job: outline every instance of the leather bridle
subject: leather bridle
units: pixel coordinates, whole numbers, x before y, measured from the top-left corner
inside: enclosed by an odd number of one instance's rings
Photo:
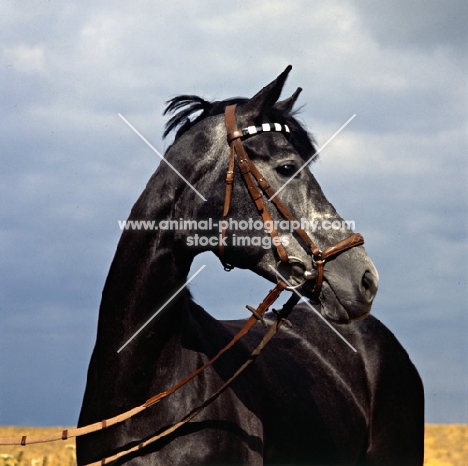
[[[223,225],[219,247],[219,257],[224,266],[225,270],[230,270],[234,267],[225,261],[224,254],[224,241],[227,231],[227,219],[230,208],[234,178],[234,170],[235,160],[237,154],[238,165],[250,195],[265,225],[274,225],[264,200],[264,195],[273,203],[280,214],[285,219],[292,225],[296,225],[295,232],[310,251],[314,273],[309,272],[302,260],[296,257],[289,257],[275,228],[271,227],[269,231],[279,259],[278,264],[292,262],[300,263],[304,268],[304,280],[315,279],[313,294],[318,297],[323,281],[325,261],[330,258],[346,250],[364,244],[364,238],[358,233],[354,234],[323,251],[318,248],[303,229],[299,227],[300,223],[296,220],[287,207],[283,204],[262,174],[259,171],[248,155],[242,143],[242,139],[265,131],[279,131],[289,133],[289,127],[276,123],[238,130],[235,116],[236,104],[225,107],[225,122],[227,133],[227,138],[230,148],[230,154],[226,179],[226,185],[223,212]]]
[[[257,308],[246,306],[252,315],[232,338],[230,342],[208,361],[168,389],[150,398],[144,403],[116,416],[82,427],[64,430],[45,436],[26,436],[7,438],[0,438],[0,445],[22,445],[62,440],[85,435],[102,430],[131,418],[151,407],[175,392],[210,366],[247,334],[258,320],[268,327],[263,316],[284,290],[297,288],[281,277],[274,288],[270,291]],[[249,157],[242,144],[242,138],[263,131],[289,131],[286,125],[269,124],[241,130],[237,129],[235,118],[235,105],[226,107],[225,115],[228,141],[230,148],[230,155],[226,180],[226,189],[223,212],[223,221],[228,217],[231,202],[236,153],[239,167],[250,194],[264,223],[272,220],[263,198],[265,194],[269,197],[281,215],[292,224],[297,225],[295,218],[275,194],[273,190]],[[230,385],[256,358],[279,330],[283,323],[288,322],[287,318],[301,297],[298,293],[293,293],[280,311],[274,311],[278,319],[271,324],[259,343],[246,360],[223,384],[199,405],[194,408],[179,421],[174,423],[157,434],[131,447],[95,462],[86,466],[100,466],[111,463],[133,452],[137,452],[162,438],[171,434],[194,418],[223,393]],[[310,250],[315,273],[309,273],[315,281],[314,294],[318,297],[323,281],[325,260],[346,250],[364,243],[362,235],[356,233],[321,252],[304,230],[298,227],[295,232]],[[271,228],[270,233],[280,260],[278,264],[299,263],[304,269],[304,282],[308,279],[306,267],[302,260],[288,255],[275,229]],[[228,271],[233,267],[224,261],[223,241],[220,241],[219,257]],[[221,237],[225,238],[227,231],[224,222]]]

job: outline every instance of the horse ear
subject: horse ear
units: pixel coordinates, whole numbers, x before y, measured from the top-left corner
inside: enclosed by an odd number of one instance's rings
[[[254,119],[261,115],[273,106],[277,101],[280,95],[285,82],[289,73],[293,66],[289,65],[273,82],[272,82],[265,87],[250,99],[246,103],[242,105],[242,117],[248,118],[249,120]]]
[[[276,103],[274,107],[284,114],[289,114],[291,113],[300,93],[302,92],[302,88],[298,87],[298,88],[290,98],[289,96],[289,98]]]

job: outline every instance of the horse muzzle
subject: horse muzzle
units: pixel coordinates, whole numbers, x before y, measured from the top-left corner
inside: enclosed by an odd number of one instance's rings
[[[337,323],[348,323],[354,320],[361,320],[368,316],[378,289],[378,273],[372,262],[363,249],[349,251],[349,256],[345,255],[328,264],[325,268],[324,279],[320,295],[321,311],[326,318]],[[356,257],[361,260],[352,261]]]

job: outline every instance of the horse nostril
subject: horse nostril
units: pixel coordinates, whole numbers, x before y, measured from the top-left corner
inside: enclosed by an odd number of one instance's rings
[[[375,274],[370,271],[366,271],[362,277],[361,282],[361,291],[362,295],[368,303],[372,302],[377,292],[378,284],[378,280]]]

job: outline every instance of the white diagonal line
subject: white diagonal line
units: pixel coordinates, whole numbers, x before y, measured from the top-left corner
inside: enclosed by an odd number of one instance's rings
[[[204,201],[206,201],[206,198],[186,179],[171,163],[167,161],[153,145],[124,117],[118,112],[119,117],[143,140],[170,168],[198,195]]]
[[[307,301],[304,301],[322,320],[326,324],[355,352],[357,353],[357,351],[329,322],[324,318],[320,312],[311,305],[309,301],[305,300]],[[273,266],[269,265],[274,271],[277,275],[282,280],[290,287],[291,287],[291,291],[292,291],[297,294],[300,298],[306,298],[298,292],[297,289],[293,288],[289,283]]]
[[[178,289],[172,296],[172,297],[165,302],[132,336],[116,353],[119,353],[139,334],[158,314],[188,285],[201,271],[207,265],[202,265],[185,283],[185,284]]]
[[[325,147],[356,117],[356,114],[355,114],[347,120],[322,146],[315,152],[313,156],[298,169],[288,180],[288,181],[283,184],[268,200],[270,201],[275,197],[291,182],[293,178],[305,168],[308,164],[312,162]]]

